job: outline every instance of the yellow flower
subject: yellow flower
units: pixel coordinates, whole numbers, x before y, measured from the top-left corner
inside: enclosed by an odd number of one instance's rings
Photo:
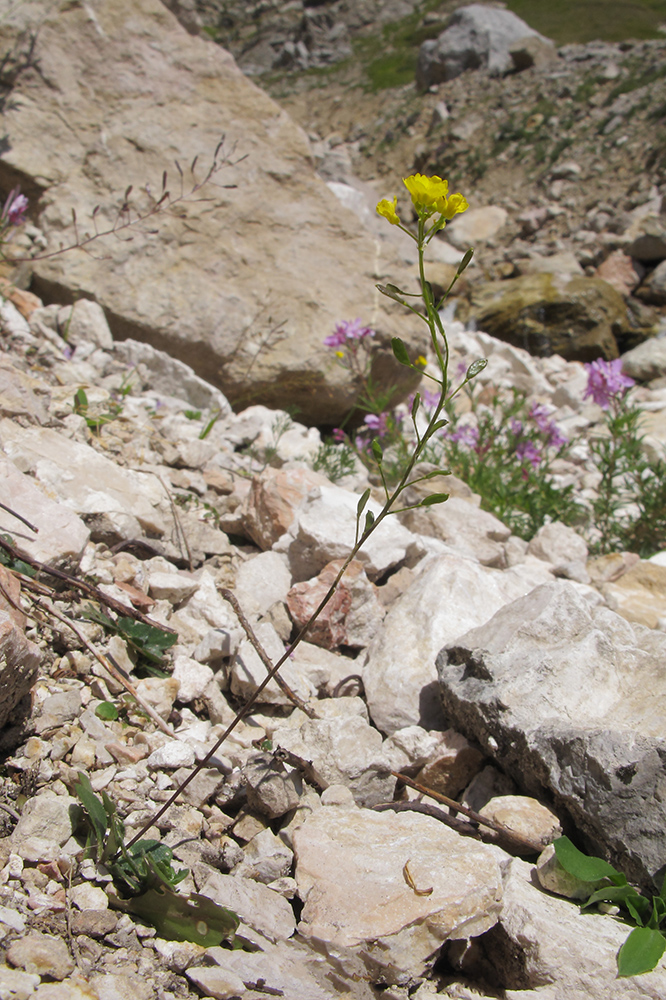
[[[435,214],[440,214],[442,226],[456,214],[464,211],[469,207],[465,198],[460,194],[454,194],[448,197],[448,181],[437,176],[430,177],[420,174],[416,174],[405,178],[403,182],[409,191],[412,201],[420,216],[427,218]]]
[[[376,210],[379,215],[385,218],[393,225],[401,224],[396,211],[397,197],[394,197],[392,201],[385,199],[381,200],[376,206]]]
[[[444,180],[437,176],[430,177],[420,174],[416,174],[402,180],[409,192],[413,203],[417,210],[426,210],[429,215],[441,210],[440,205],[443,201],[445,205],[448,191],[448,181]]]
[[[414,362],[415,366],[426,367],[427,365],[427,360],[422,354],[416,358]]]
[[[335,354],[336,357],[340,358],[344,358],[345,355],[343,351],[336,351]]]
[[[468,203],[462,194],[457,193],[451,195],[447,200],[446,208],[441,212],[445,219],[449,220],[452,219],[455,214],[461,213],[467,210],[469,206]]]

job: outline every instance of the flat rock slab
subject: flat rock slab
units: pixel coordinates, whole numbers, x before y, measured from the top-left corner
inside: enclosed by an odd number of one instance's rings
[[[663,707],[666,690],[666,634],[629,623],[603,605],[592,608],[572,585],[559,582],[536,587],[530,594],[499,610],[490,621],[443,648],[437,660],[444,710],[452,725],[471,739],[476,739],[527,792],[539,797],[545,788],[554,795],[557,809],[568,813],[593,850],[609,858],[637,882],[647,883],[664,867],[663,832],[666,821],[666,748]]]
[[[314,812],[294,834],[298,892],[305,903],[298,932],[335,957],[348,974],[356,973],[375,982],[401,983],[425,973],[445,939],[462,939],[481,934],[495,923],[501,901],[500,851],[459,836],[435,819],[414,813],[378,813],[345,805],[332,805]],[[407,882],[410,875],[417,889],[433,891],[418,893]]]

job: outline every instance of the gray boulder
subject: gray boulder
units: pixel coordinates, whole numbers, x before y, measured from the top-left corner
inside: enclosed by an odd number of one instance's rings
[[[590,849],[620,866],[630,878],[646,885],[664,869],[663,832],[666,819],[666,748],[662,707],[666,689],[666,634],[631,624],[602,605],[592,608],[571,584],[553,583],[538,587],[529,594],[499,610],[487,624],[471,630],[441,651],[437,661],[444,711],[450,724],[481,745],[531,795],[553,794],[557,809],[570,818]]]
[[[183,193],[205,177],[222,134],[226,137],[219,156],[228,156],[219,173],[197,193],[157,216],[88,248],[33,262],[33,288],[45,301],[65,303],[80,298],[95,300],[104,309],[114,340],[139,339],[179,359],[224,393],[234,408],[257,402],[276,408],[293,407],[305,423],[337,423],[354,403],[359,387],[322,342],[340,320],[362,318],[376,329],[379,349],[372,376],[384,387],[394,384],[408,393],[416,376],[393,360],[389,339],[396,334],[408,340],[413,357],[423,352],[426,343],[400,308],[376,296],[374,284],[400,272],[399,260],[364,231],[357,215],[343,207],[315,173],[308,137],[276,103],[242,75],[231,56],[212,41],[190,35],[158,0],[118,0],[93,7],[37,1],[12,7],[0,26],[0,50],[16,53],[16,63],[6,74],[12,85],[3,116],[4,150],[0,164],[0,189],[7,191],[20,179],[33,217],[47,238],[49,252],[75,241],[71,210],[76,210],[79,236],[113,227],[150,210],[161,196],[164,170],[172,198],[180,197],[181,183],[174,159],[183,171]],[[121,208],[127,185],[133,185],[126,211]]]
[[[531,28],[520,18],[511,12],[480,4],[471,4],[454,12],[445,31],[435,40],[425,41],[420,48],[417,69],[417,86],[424,90],[430,86],[457,77],[468,69],[484,69],[493,75],[502,75],[522,65],[533,65],[534,61],[516,62],[510,53],[517,43],[527,38],[535,38],[541,42],[541,53],[547,45],[555,53],[552,43]]]

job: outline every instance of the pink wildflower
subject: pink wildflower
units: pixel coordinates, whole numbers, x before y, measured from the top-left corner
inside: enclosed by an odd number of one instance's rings
[[[624,391],[635,384],[634,380],[622,372],[622,360],[619,358],[609,362],[602,359],[598,359],[585,365],[588,375],[588,382],[583,398],[590,398],[603,409],[608,409],[613,398],[624,394]]]

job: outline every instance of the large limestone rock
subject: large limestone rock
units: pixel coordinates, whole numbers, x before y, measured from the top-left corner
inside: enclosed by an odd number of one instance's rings
[[[435,40],[425,41],[420,48],[417,72],[417,85],[424,90],[431,85],[455,78],[468,69],[485,69],[493,75],[503,74],[516,67],[522,68],[534,64],[535,57],[512,59],[511,50],[529,38],[539,40],[544,48],[554,51],[552,43],[532,29],[528,24],[511,12],[482,4],[471,4],[454,12],[445,31]]]
[[[375,281],[395,276],[397,267],[314,173],[307,137],[282,110],[242,75],[229,54],[210,41],[190,36],[159,0],[93,0],[85,5],[38,0],[13,7],[0,26],[1,51],[13,53],[7,72],[14,85],[2,119],[5,139],[0,167],[0,187],[7,190],[18,181],[30,198],[32,215],[47,235],[51,251],[72,241],[72,209],[76,210],[80,233],[93,232],[92,211],[100,231],[116,222],[126,186],[133,184],[129,214],[148,210],[160,198],[165,168],[172,197],[182,192],[175,160],[183,167],[185,193],[192,187],[191,163],[197,155],[196,178],[204,177],[222,134],[229,161],[200,193],[144,224],[95,246],[94,253],[75,252],[42,260],[34,264],[34,289],[47,300],[95,299],[104,309],[114,337],[143,340],[176,356],[226,393],[232,405],[259,401],[271,406],[296,406],[305,421],[336,423],[355,399],[349,376],[321,344],[336,321],[361,316],[377,330],[383,346],[373,372],[379,383],[411,387],[412,374],[393,362],[388,339],[397,333],[411,340],[415,355],[423,350],[415,325],[374,291]]]
[[[335,957],[344,971],[389,983],[407,982],[411,977],[420,976],[431,966],[444,939],[469,939],[494,925],[501,901],[499,851],[460,836],[431,817],[410,813],[377,813],[340,802],[313,812],[294,834],[298,894],[305,901],[298,930],[318,948]],[[410,876],[415,888],[408,885]]]
[[[575,277],[568,281],[559,281],[552,274],[530,274],[507,280],[486,283],[472,290],[470,313],[479,327],[496,337],[523,348],[538,356],[546,356],[556,353],[569,360],[591,361],[600,356],[608,360],[618,357],[616,337],[630,330],[626,307],[621,295],[605,281],[597,278]]]
[[[453,726],[480,743],[527,792],[539,797],[545,788],[554,796],[559,815],[568,814],[593,851],[609,858],[637,882],[648,883],[663,867],[664,792],[666,749],[661,705],[666,694],[666,635],[628,622],[603,606],[592,607],[569,583],[554,583],[536,588],[527,596],[501,609],[491,620],[444,648],[437,659],[444,709]]]
[[[368,648],[361,669],[369,711],[374,724],[383,732],[390,734],[403,727],[418,724],[426,728],[445,729],[438,696],[435,658],[444,643],[450,642],[470,629],[485,622],[506,603],[510,603],[550,577],[545,564],[524,566],[502,572],[481,566],[477,561],[458,552],[446,553],[428,560],[414,582],[391,607],[378,634]]]

